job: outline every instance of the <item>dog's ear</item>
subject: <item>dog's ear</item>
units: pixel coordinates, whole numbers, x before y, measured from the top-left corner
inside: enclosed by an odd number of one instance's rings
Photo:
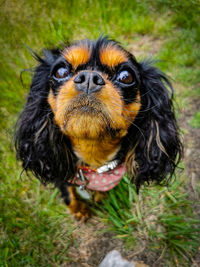
[[[15,143],[18,159],[22,160],[24,170],[31,170],[37,178],[38,178],[44,183],[52,182],[58,185],[69,178],[71,178],[74,172],[72,155],[69,141],[62,134],[57,126],[53,123],[53,113],[47,101],[50,88],[49,77],[51,65],[53,60],[56,56],[55,52],[53,53],[45,51],[45,59],[37,58],[40,64],[35,70],[30,90],[25,107],[16,125]]]
[[[141,79],[140,95],[142,107],[132,127],[132,134],[138,137],[132,137],[133,145],[132,151],[129,151],[127,159],[127,166],[130,172],[132,171],[132,175],[135,174],[135,170],[137,169],[137,175],[135,179],[137,189],[142,183],[146,182],[155,181],[159,183],[165,178],[169,178],[173,175],[174,171],[182,156],[182,146],[179,135],[172,102],[173,94],[172,86],[166,76],[158,69],[152,66],[152,62],[147,61],[139,63]]]

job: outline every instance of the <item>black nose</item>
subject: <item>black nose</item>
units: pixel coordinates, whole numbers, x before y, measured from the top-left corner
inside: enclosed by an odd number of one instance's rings
[[[76,85],[76,89],[80,91],[82,91],[88,94],[91,93],[99,91],[105,83],[105,82],[101,76],[96,72],[89,71],[86,71],[79,73],[74,80],[74,82]]]

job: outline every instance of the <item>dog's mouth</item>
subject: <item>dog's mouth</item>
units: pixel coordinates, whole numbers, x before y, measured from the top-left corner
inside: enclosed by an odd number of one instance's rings
[[[79,115],[88,116],[86,115],[94,117],[92,116],[105,115],[103,116],[108,117],[104,105],[100,102],[93,96],[89,96],[81,95],[83,96],[79,96],[72,101],[67,107],[65,112],[65,116],[66,118],[70,116],[81,116]]]
[[[99,138],[100,135],[104,135],[110,131],[110,122],[111,120],[105,106],[93,96],[86,96],[82,95],[84,96],[79,96],[72,100],[70,104],[66,106],[62,128],[63,132],[67,134],[68,136],[72,136],[78,138]]]

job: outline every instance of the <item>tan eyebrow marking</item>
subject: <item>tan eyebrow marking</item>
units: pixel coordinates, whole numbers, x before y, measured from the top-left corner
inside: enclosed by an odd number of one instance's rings
[[[88,47],[89,46],[83,45],[79,46],[74,46],[64,49],[63,53],[62,53],[64,57],[68,62],[72,64],[73,68],[76,69],[79,65],[87,63],[89,61],[91,52]]]
[[[102,48],[100,52],[100,59],[101,63],[110,67],[113,68],[118,65],[129,60],[128,59],[126,52],[125,54],[125,51],[121,50],[120,49],[116,47],[111,44],[107,46]]]

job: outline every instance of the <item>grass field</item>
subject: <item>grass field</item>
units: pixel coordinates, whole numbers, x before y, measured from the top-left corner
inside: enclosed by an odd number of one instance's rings
[[[108,251],[115,248],[130,260],[143,261],[151,266],[200,266],[200,214],[198,213],[200,196],[200,45],[200,2],[196,0],[177,1],[173,0],[140,1],[116,0],[107,1],[101,0],[47,1],[31,0],[5,0],[0,3],[0,130],[0,183],[0,267],[35,266],[96,266]],[[69,215],[59,196],[59,192],[50,186],[46,188],[31,175],[21,174],[21,165],[16,162],[13,141],[14,126],[27,94],[32,75],[31,71],[22,72],[23,86],[20,80],[21,71],[32,68],[37,64],[25,45],[27,45],[42,56],[42,48],[59,46],[66,42],[84,38],[97,39],[102,34],[106,34],[119,41],[139,58],[152,57],[163,60],[156,64],[172,78],[176,96],[176,111],[182,134],[185,148],[185,158],[180,166],[183,170],[177,172],[176,177],[169,187],[143,187],[138,196],[126,176],[119,186],[109,192],[109,198],[100,206],[95,208],[97,214],[85,225],[79,224]]]

